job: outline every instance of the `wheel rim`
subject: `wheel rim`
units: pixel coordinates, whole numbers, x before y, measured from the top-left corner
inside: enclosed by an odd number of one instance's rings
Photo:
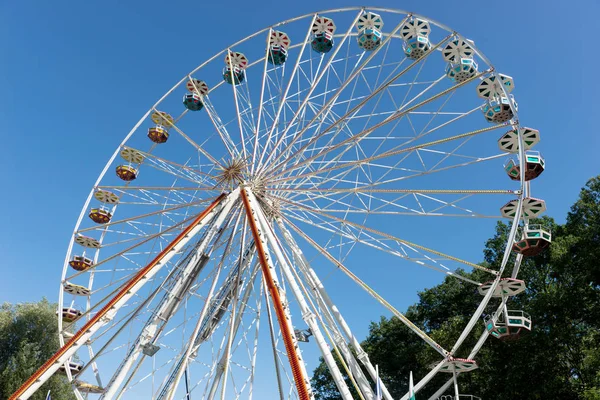
[[[289,248],[302,241],[316,264],[335,260],[343,267],[358,246],[451,275],[446,264],[476,266],[426,240],[426,231],[414,239],[396,229],[385,229],[387,217],[401,219],[416,215],[464,220],[484,216],[496,217],[507,197],[518,202],[513,221],[521,221],[521,205],[529,190],[522,180],[515,184],[501,174],[491,175],[494,168],[480,167],[506,155],[490,153],[497,138],[513,128],[520,133],[514,101],[510,100],[513,122],[490,126],[483,117],[475,89],[478,79],[493,76],[491,64],[471,43],[480,72],[470,80],[453,84],[445,75],[446,64],[439,50],[460,36],[428,19],[393,10],[370,8],[366,11],[380,14],[386,23],[381,42],[370,51],[360,52],[355,22],[364,12],[360,8],[326,11],[289,20],[259,32],[223,50],[190,73],[155,104],[126,137],[104,169],[89,196],[76,225],[75,235],[90,235],[103,244],[100,250],[87,249],[85,254],[95,265],[87,271],[76,271],[68,264],[73,257],[83,255],[81,246],[70,241],[61,281],[79,284],[91,291],[91,296],[73,296],[61,289],[59,296],[61,306],[81,309],[88,320],[103,300],[157,252],[220,192],[235,190],[241,182],[256,195],[267,218],[278,217],[278,223],[272,222],[279,240]],[[238,259],[252,240],[239,203],[224,224],[223,242],[215,246],[215,257],[224,257],[195,283],[205,291],[222,264],[235,264],[232,248],[236,248]],[[416,60],[405,56],[401,31],[407,19],[427,21],[432,27],[429,36],[432,49]],[[334,49],[319,55],[311,48],[312,20],[318,16],[335,20]],[[87,347],[87,358],[92,360],[80,378],[106,384],[115,373],[97,352],[104,342],[99,339]],[[273,31],[286,31],[292,42],[283,65],[270,65],[264,38]],[[186,310],[203,309],[199,296],[189,295],[177,314],[180,324],[172,329],[185,337],[198,315]],[[257,270],[248,265],[240,291],[256,286],[246,305],[267,312],[262,284],[252,283]],[[208,83],[209,94],[200,96],[202,107],[195,111],[181,107],[181,97],[196,79]],[[222,347],[202,355],[211,360],[189,375],[204,376],[193,390],[208,391]],[[256,359],[249,358],[244,365],[251,370],[243,385],[232,384],[241,372],[232,372],[225,389],[245,397],[254,383]],[[174,124],[163,118],[160,125],[167,127],[170,139],[158,145],[146,137],[159,111],[171,114]],[[129,382],[131,388],[143,386],[155,395],[161,392],[170,371],[153,362],[151,385]],[[92,207],[107,206],[112,222],[99,226],[86,217]],[[119,183],[113,169],[121,164],[137,171],[135,180]],[[256,348],[258,317],[248,320],[243,337],[256,328],[255,338],[244,342],[247,347]],[[221,331],[220,341],[227,337],[225,330],[233,305],[229,306],[216,331]],[[501,268],[505,268],[517,231],[514,223]],[[182,339],[180,348],[174,347],[165,365],[179,358],[186,341]],[[130,323],[133,331],[123,343],[132,344],[143,324]],[[98,191],[110,192],[119,198],[119,203],[98,202],[97,198],[114,198]],[[232,85],[225,82],[219,68],[229,67]],[[154,291],[155,285],[139,295],[138,306]],[[246,52],[249,66],[240,64],[236,52]],[[475,197],[493,203],[477,210]],[[325,310],[316,306],[316,313],[326,327]],[[135,157],[121,158],[120,152],[135,149]],[[289,395],[295,388],[289,380],[282,391]],[[141,321],[150,317],[152,308],[139,313]],[[156,285],[170,273],[168,268],[155,279]],[[495,185],[487,183],[487,176],[500,176]],[[297,309],[291,311],[300,325],[304,324]],[[298,275],[309,281],[310,272],[297,270]],[[120,327],[116,324],[106,331],[105,338]],[[159,343],[160,350],[169,349],[169,341]],[[216,289],[223,288],[226,278],[220,277]],[[281,376],[289,369],[279,360]],[[441,232],[448,228],[425,222]],[[238,78],[233,67],[240,67],[243,74]],[[203,137],[197,134],[201,129],[212,133]],[[298,255],[289,250],[283,255],[292,258]],[[59,329],[64,333],[65,325],[59,317]],[[193,128],[202,119],[203,129]],[[469,180],[459,175],[466,169]],[[294,238],[284,240],[286,231]],[[481,311],[474,310],[473,322]],[[486,146],[479,146],[484,135]],[[521,142],[520,161],[524,158]],[[413,229],[420,224],[408,223]],[[483,297],[481,306],[490,299]]]

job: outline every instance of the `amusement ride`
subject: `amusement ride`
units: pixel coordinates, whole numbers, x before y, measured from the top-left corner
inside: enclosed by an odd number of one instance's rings
[[[55,373],[67,376],[78,399],[236,399],[243,398],[314,399],[305,356],[322,357],[342,399],[375,399],[376,368],[355,334],[360,313],[376,320],[383,312],[396,317],[440,356],[427,375],[417,377],[416,394],[438,374],[447,373],[449,377],[430,399],[478,399],[460,392],[460,376],[478,368],[477,354],[487,339],[515,339],[532,328],[532,317],[524,310],[509,309],[510,298],[526,290],[526,282],[517,278],[523,257],[535,256],[551,244],[551,232],[528,222],[545,212],[545,201],[532,197],[531,182],[544,172],[545,160],[535,148],[541,133],[520,123],[513,77],[498,72],[470,38],[424,16],[391,9],[353,7],[305,15],[273,25],[232,44],[188,73],[154,104],[125,137],[93,185],[77,221],[62,270],[58,316],[61,348],[10,399],[27,399]],[[444,348],[396,308],[391,281],[406,289],[418,274],[458,280],[482,295],[452,347]],[[485,235],[499,218],[512,223],[500,267],[493,269],[465,259],[476,259]],[[483,271],[488,278],[480,283],[464,276],[460,269]],[[470,351],[463,346],[470,334],[479,339]],[[389,390],[382,385],[382,398],[392,400]],[[491,305],[496,312],[483,315]]]

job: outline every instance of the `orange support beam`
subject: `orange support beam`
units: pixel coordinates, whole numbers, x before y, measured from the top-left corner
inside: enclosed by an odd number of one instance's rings
[[[226,197],[226,194],[221,194],[185,229],[144,268],[140,269],[110,301],[93,317],[71,337],[69,341],[63,346],[32,375],[8,400],[17,400],[21,396],[54,364],[58,362],[60,357],[64,355],[89,329],[100,321],[105,316],[107,312],[113,308],[118,301],[122,299],[133,286],[141,281],[148,272],[152,269],[195,227]]]
[[[253,235],[256,246],[259,259],[264,277],[275,308],[276,314],[283,339],[299,397],[300,400],[310,400],[309,391],[305,382],[300,364],[299,357],[295,348],[290,327],[288,323],[278,290],[273,280],[266,256],[265,249],[255,221],[253,217],[249,199],[244,189],[242,187],[241,195],[250,227]]]

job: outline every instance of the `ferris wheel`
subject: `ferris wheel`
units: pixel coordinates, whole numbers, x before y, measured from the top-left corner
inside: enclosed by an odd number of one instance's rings
[[[432,398],[444,396],[451,385],[459,397],[459,375],[477,369],[476,354],[489,336],[504,339],[533,328],[527,310],[508,310],[509,298],[525,290],[525,282],[517,278],[522,257],[537,254],[550,244],[551,232],[527,222],[545,211],[545,201],[531,197],[530,182],[544,171],[545,159],[531,149],[540,141],[539,131],[519,125],[512,77],[498,73],[472,40],[426,17],[395,10],[359,7],[326,11],[294,18],[250,35],[203,62],[163,95],[134,126],[102,170],[79,216],[62,271],[58,318],[62,349],[36,372],[11,399],[26,399],[54,373],[66,374],[78,399],[230,399],[247,398],[312,399],[309,371],[322,356],[342,398],[352,399],[351,389],[366,399],[375,399],[376,369],[359,342],[358,331],[385,312],[398,318],[439,354],[439,361],[414,385],[417,392],[441,372],[451,376]],[[435,283],[447,275],[477,289],[483,296],[453,347],[444,348],[399,311],[397,292],[419,288],[423,279]],[[500,270],[492,270],[476,263],[483,237],[500,217],[513,222]],[[460,268],[478,268],[490,276],[486,282],[476,282],[456,272]],[[470,334],[480,338],[466,359],[455,356]],[[497,311],[481,322],[487,304],[498,305]],[[511,273],[504,273],[512,253],[518,254]],[[383,399],[393,399],[383,384]]]

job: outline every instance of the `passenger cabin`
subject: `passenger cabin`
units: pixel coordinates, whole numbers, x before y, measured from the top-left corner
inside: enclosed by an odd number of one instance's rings
[[[148,135],[147,135],[150,140],[155,143],[160,144],[166,143],[169,137],[169,134],[167,130],[164,126],[160,125],[155,126],[148,129]]]
[[[118,177],[124,181],[128,182],[132,181],[136,179],[138,174],[138,170],[132,166],[130,165],[119,165],[116,169],[116,173]]]
[[[100,394],[104,393],[105,389],[101,387],[93,384],[81,381],[75,381],[74,383],[76,387],[80,392],[88,394]]]
[[[82,315],[81,311],[71,307],[63,307],[61,312],[62,320],[63,322],[68,323],[72,323],[82,316]]]
[[[67,281],[63,284],[63,288],[65,292],[73,295],[80,296],[89,296],[91,292],[90,289],[84,286],[75,284]]]
[[[545,160],[539,152],[532,151],[528,151],[525,155],[526,160],[525,181],[529,181],[534,179],[541,175],[545,168]],[[518,161],[511,159],[505,164],[504,168],[506,172],[511,179],[516,181],[520,180],[520,167]]]
[[[287,59],[287,49],[284,47],[276,45],[271,45],[269,49],[268,58],[268,62],[273,65],[278,66],[283,65]]]
[[[72,376],[76,375],[81,372],[82,368],[83,369],[84,365],[83,363],[69,362],[64,364],[59,367],[58,372],[64,375],[68,374],[66,373],[68,367],[70,371],[70,372]]]
[[[454,82],[456,83],[460,83],[464,82],[473,77],[477,74],[478,69],[478,65],[473,59],[469,58],[462,58],[455,63],[449,63],[446,69],[446,76]]]
[[[431,48],[431,44],[427,36],[418,36],[408,40],[403,43],[403,49],[406,56],[411,59],[417,60],[424,56]]]
[[[501,312],[495,322],[493,316],[486,318],[485,325],[488,332],[493,336],[500,339],[517,339],[523,331],[531,331],[531,316],[526,312],[519,310],[507,310],[505,316],[505,312]]]
[[[101,206],[102,207],[96,207],[91,209],[89,214],[88,215],[91,220],[98,224],[104,224],[110,222],[110,221],[112,217],[112,213],[106,208]]]
[[[92,259],[88,258],[83,255],[74,255],[70,261],[69,260],[69,265],[74,269],[77,271],[84,271],[92,267],[93,263]]]
[[[183,97],[183,103],[186,108],[187,109],[191,111],[197,111],[201,110],[204,106],[200,94],[196,93],[186,93]]]
[[[541,225],[529,225],[524,231],[521,239],[513,244],[512,250],[525,256],[536,256],[550,246],[551,242],[551,233],[543,229]]]
[[[382,42],[382,33],[383,21],[380,15],[371,12],[367,12],[360,16],[356,25],[356,28],[358,32],[357,41],[360,48],[366,51],[372,51],[378,48]]]
[[[317,17],[313,23],[312,28],[312,33],[311,46],[314,51],[321,54],[328,53],[332,49],[334,44],[333,37],[336,27],[332,19],[324,17]]]
[[[333,38],[333,34],[326,32],[320,32],[314,34],[312,38],[311,45],[312,49],[316,52],[321,54],[328,53],[333,47],[334,43]]]
[[[239,85],[244,81],[245,77],[245,73],[244,71],[248,64],[248,61],[244,54],[237,52],[230,51],[225,58],[225,64],[226,66],[223,71],[223,79],[228,83],[234,85]]]
[[[509,99],[504,96],[500,96],[489,99],[482,107],[481,109],[487,121],[491,123],[499,124],[507,122],[511,120],[514,116],[511,106],[511,100],[513,103],[516,110],[517,108],[517,104],[514,100],[513,96],[511,94]]]

